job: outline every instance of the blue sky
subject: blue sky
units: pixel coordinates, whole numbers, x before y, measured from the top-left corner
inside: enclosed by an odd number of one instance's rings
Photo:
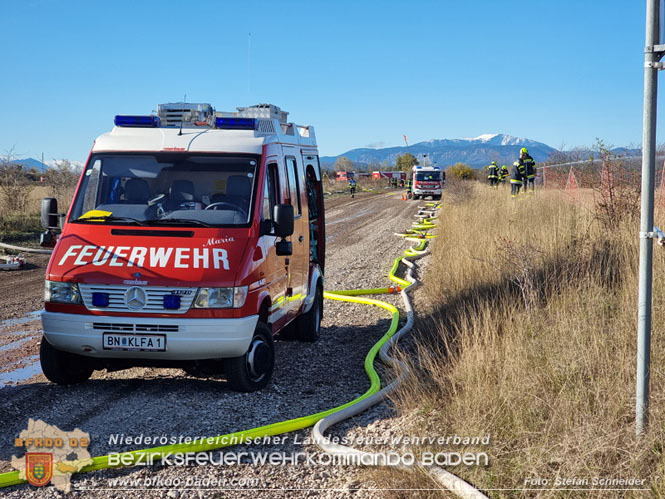
[[[111,128],[114,114],[148,114],[161,102],[181,101],[185,93],[189,102],[209,102],[218,110],[231,111],[240,106],[269,101],[292,113],[288,117],[296,123],[315,125],[321,155],[338,155],[352,148],[403,145],[402,134],[406,133],[411,144],[427,139],[474,137],[484,133],[504,133],[542,141],[554,147],[592,145],[597,136],[615,147],[641,143],[642,121],[645,2],[640,0],[592,1],[587,0],[354,2],[350,1],[166,1],[0,0],[0,104],[0,153],[12,148],[22,157],[84,161],[95,137]],[[659,121],[659,143],[665,136],[662,117]],[[251,64],[248,48],[251,31]]]

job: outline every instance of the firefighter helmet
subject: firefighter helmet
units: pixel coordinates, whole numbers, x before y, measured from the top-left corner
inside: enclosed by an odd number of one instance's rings
[[[526,147],[522,147],[524,148],[521,148],[520,153],[527,154],[528,152],[527,148]]]

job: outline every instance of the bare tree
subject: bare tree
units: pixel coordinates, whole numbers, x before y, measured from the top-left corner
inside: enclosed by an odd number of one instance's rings
[[[355,166],[354,162],[347,157],[343,156],[336,159],[334,166],[334,171],[353,171]]]
[[[6,151],[0,159],[0,192],[3,211],[7,213],[11,212],[24,213],[28,210],[29,196],[35,185],[28,179],[28,172],[24,169],[22,165],[16,163],[16,155],[14,147]]]
[[[80,175],[72,165],[70,160],[65,159],[54,160],[54,165],[45,172],[45,179],[49,187],[50,194],[57,199],[62,206],[66,207],[71,203],[78,180]]]

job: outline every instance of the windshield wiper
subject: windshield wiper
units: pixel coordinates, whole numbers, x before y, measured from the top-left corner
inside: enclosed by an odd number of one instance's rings
[[[206,227],[214,227],[214,225],[195,219],[173,218],[166,218],[164,219],[150,219],[145,221],[145,223],[164,224],[177,224],[182,225],[193,224]]]
[[[106,222],[129,222],[134,223],[140,225],[144,225],[144,222],[134,218],[128,217],[120,217],[110,215],[106,216],[79,217],[79,218],[74,220],[74,222],[97,222],[101,221]]]

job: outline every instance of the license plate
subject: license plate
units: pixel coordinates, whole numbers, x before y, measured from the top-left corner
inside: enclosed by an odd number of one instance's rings
[[[103,348],[110,350],[128,350],[151,351],[166,351],[166,335],[143,335],[125,334],[103,333]]]

